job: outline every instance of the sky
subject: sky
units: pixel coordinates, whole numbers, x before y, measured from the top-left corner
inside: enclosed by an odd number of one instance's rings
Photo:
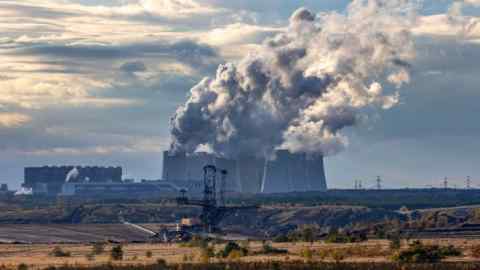
[[[346,0],[136,0],[0,0],[0,118],[0,181],[17,189],[23,180],[23,167],[57,164],[123,166],[126,178],[160,179],[162,168],[162,151],[168,149],[170,142],[169,121],[178,106],[185,102],[191,88],[206,76],[214,76],[219,64],[238,61],[248,53],[256,50],[264,40],[285,30],[291,14],[300,7],[305,7],[318,14],[335,12],[343,14],[350,1]],[[417,56],[411,64],[411,82],[400,89],[400,103],[391,109],[370,114],[368,120],[346,130],[349,143],[345,150],[325,159],[328,186],[332,188],[352,188],[356,179],[361,179],[366,187],[374,186],[376,176],[381,176],[385,187],[413,187],[440,186],[445,176],[453,186],[464,187],[466,176],[471,176],[473,185],[480,188],[480,121],[480,88],[480,1],[419,0],[418,17],[411,29],[414,36]]]

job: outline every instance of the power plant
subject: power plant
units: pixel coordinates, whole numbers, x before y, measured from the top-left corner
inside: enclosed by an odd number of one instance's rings
[[[120,183],[122,182],[122,167],[101,167],[95,166],[91,167],[73,166],[45,166],[41,167],[28,167],[24,169],[24,183],[22,187],[32,189],[34,193],[40,194],[41,193],[48,195],[58,195],[62,190],[62,186],[67,182],[80,182],[103,183],[107,182]]]
[[[327,189],[323,160],[323,156],[300,153],[292,153],[287,150],[277,150],[271,159],[261,158],[253,156],[243,156],[237,159],[230,159],[203,152],[188,155],[184,153],[173,154],[164,150],[162,179],[156,180],[143,180],[139,182],[122,178],[122,167],[112,167],[54,166],[32,167],[25,168],[24,181],[22,187],[32,194],[52,196],[111,197],[126,197],[139,196],[143,197],[174,196],[180,190],[184,190],[191,196],[199,196],[202,192],[204,177],[202,173],[205,165],[213,165],[221,171],[229,171],[229,180],[221,183],[224,193],[246,193],[250,194],[265,193],[278,193],[310,191],[323,191]]]
[[[207,165],[212,164],[221,169],[229,171],[230,179],[226,185],[226,192],[254,193],[279,193],[301,191],[323,191],[327,189],[323,160],[323,156],[319,155],[310,155],[303,153],[291,153],[287,150],[279,150],[275,152],[275,157],[271,159],[267,159],[250,156],[234,159],[219,158],[212,154],[202,152],[189,155],[182,153],[173,154],[166,150],[163,155],[163,179],[173,183],[187,181],[202,181],[202,168]]]

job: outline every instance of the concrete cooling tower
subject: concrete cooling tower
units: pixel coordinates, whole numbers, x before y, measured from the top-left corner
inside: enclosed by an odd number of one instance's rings
[[[167,151],[164,152],[163,159],[163,173],[162,178],[171,182],[180,181],[201,181],[203,178],[203,166],[211,164],[228,171],[227,183],[226,187],[228,191],[247,193],[279,193],[299,191],[321,191],[327,189],[322,155],[312,156],[302,153],[293,154],[286,150],[279,150],[275,154],[276,158],[272,160],[267,160],[254,157],[244,157],[234,160],[216,157],[215,155],[202,152],[187,156],[185,153],[175,154],[171,154]]]
[[[175,154],[171,154],[167,151],[164,151],[163,156],[163,166],[162,179],[173,182],[198,181],[203,181],[203,167],[206,165],[214,165],[221,170],[227,170],[228,174],[226,186],[226,191],[240,191],[240,185],[238,182],[236,161],[217,157],[211,154],[203,152],[196,153],[188,156],[184,153]]]
[[[260,159],[253,156],[249,157],[248,156],[240,158],[236,161],[237,167],[237,178],[240,185],[240,191],[244,193],[259,193],[261,190],[264,172],[264,159]]]
[[[319,191],[326,190],[326,180],[324,171],[323,156],[310,156],[304,153],[293,154],[286,150],[278,150],[275,155],[275,159],[266,161],[265,166],[265,172],[263,181],[262,192],[265,193],[277,193],[299,191]]]

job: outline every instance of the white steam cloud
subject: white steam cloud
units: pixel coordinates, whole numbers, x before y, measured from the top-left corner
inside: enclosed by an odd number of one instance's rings
[[[67,181],[67,183],[77,178],[78,178],[79,174],[79,172],[77,168],[75,167],[67,173],[65,180],[66,183]]]
[[[261,49],[248,55],[237,63],[220,64],[215,78],[206,78],[192,88],[188,101],[178,108],[171,121],[172,150],[190,153],[207,148],[220,155],[232,157],[242,155],[269,156],[276,148],[288,149],[292,152],[320,153],[325,155],[334,154],[343,149],[349,140],[341,133],[343,128],[354,125],[368,109],[388,109],[397,104],[399,99],[398,88],[410,81],[409,63],[415,56],[415,49],[409,29],[415,22],[415,2],[404,0],[354,0],[345,14],[332,13],[316,15],[303,7],[295,11],[285,32],[265,41]],[[384,90],[385,83],[392,85],[390,93]]]

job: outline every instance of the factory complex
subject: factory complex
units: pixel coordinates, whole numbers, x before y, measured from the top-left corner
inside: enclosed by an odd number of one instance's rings
[[[34,195],[57,196],[71,196],[90,197],[153,198],[161,196],[177,196],[181,191],[195,197],[203,192],[203,167],[207,165],[213,165],[226,173],[225,191],[231,193],[247,193],[251,194],[264,193],[278,193],[300,191],[317,191],[326,190],[326,183],[322,156],[314,156],[301,153],[293,154],[286,150],[278,150],[272,159],[268,159],[249,156],[236,159],[223,158],[209,153],[201,152],[188,155],[184,153],[171,153],[167,150],[163,154],[163,169],[162,178],[157,180],[149,180],[143,179],[137,182],[132,179],[123,179],[123,167],[46,166],[25,168],[22,189]]]

